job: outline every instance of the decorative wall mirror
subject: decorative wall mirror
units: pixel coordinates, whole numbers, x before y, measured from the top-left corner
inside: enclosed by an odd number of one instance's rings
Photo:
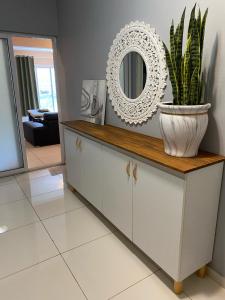
[[[164,48],[162,43],[154,28],[151,28],[150,25],[138,21],[132,22],[124,27],[117,35],[110,50],[107,66],[107,81],[109,96],[115,111],[121,118],[121,119],[130,124],[140,124],[148,120],[157,110],[157,103],[160,102],[164,94],[164,90],[166,86],[167,71]]]

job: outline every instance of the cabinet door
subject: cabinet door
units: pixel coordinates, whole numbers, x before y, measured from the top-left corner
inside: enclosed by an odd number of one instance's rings
[[[80,146],[82,158],[82,166],[81,173],[82,187],[81,194],[93,205],[99,210],[102,211],[102,182],[103,178],[102,173],[102,148],[101,144],[95,142],[89,139],[82,137]]]
[[[65,129],[64,131],[65,143],[65,147],[66,165],[67,177],[68,183],[72,185],[77,191],[81,193],[81,164],[82,164],[81,159],[81,154],[80,150],[78,146],[78,139],[81,137],[75,133]]]
[[[128,157],[110,149],[110,148],[103,147],[102,165],[103,167],[103,180],[102,184],[103,192],[103,214],[119,229],[130,239],[132,238],[132,177],[128,175],[131,170],[131,159]]]
[[[182,217],[183,206],[184,180],[159,169],[146,164],[135,161],[135,166],[137,166],[136,177],[133,184],[133,242],[137,245],[151,258],[171,276],[175,279],[177,277],[179,269],[180,243],[181,239]]]

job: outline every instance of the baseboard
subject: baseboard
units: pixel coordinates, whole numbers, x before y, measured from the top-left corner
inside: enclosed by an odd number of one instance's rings
[[[215,281],[219,284],[225,289],[225,277],[224,277],[212,269],[213,268],[208,267],[208,275]]]

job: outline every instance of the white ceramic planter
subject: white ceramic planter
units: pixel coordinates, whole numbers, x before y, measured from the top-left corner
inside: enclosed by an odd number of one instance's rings
[[[191,157],[196,156],[198,152],[199,146],[203,138],[207,128],[208,122],[208,111],[212,104],[194,105],[175,105],[167,103],[160,103],[158,106],[160,110],[160,127],[162,136],[164,143],[165,152],[171,156],[184,157]]]

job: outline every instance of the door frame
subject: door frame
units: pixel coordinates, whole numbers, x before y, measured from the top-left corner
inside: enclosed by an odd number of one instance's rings
[[[18,79],[16,65],[16,61],[14,55],[12,40],[13,37],[27,37],[27,38],[31,37],[36,38],[51,39],[52,43],[53,53],[53,61],[55,73],[56,88],[57,98],[58,113],[59,131],[60,138],[61,158],[61,163],[64,164],[65,162],[65,155],[64,142],[63,127],[61,124],[62,121],[61,98],[62,93],[61,93],[59,81],[59,57],[57,47],[57,38],[54,36],[43,35],[26,33],[8,32],[0,32],[0,35],[7,37],[11,46],[12,64],[15,71],[15,84],[17,87],[18,98],[17,105],[17,109],[20,114],[19,116],[21,125],[21,129],[20,133],[21,135],[21,140],[24,144],[22,148],[23,152],[23,157],[26,156],[24,161],[25,167],[22,169],[13,170],[6,173],[4,176],[6,176],[18,173],[27,172],[28,168],[26,152],[25,142],[22,123],[22,116],[20,103],[20,99],[18,83]]]
[[[16,63],[14,55],[12,42],[11,38],[9,34],[0,32],[0,39],[2,39],[6,40],[7,45],[8,49],[9,69],[10,69],[11,85],[13,94],[14,102],[15,107],[17,128],[19,136],[20,145],[22,154],[23,163],[23,167],[16,169],[8,170],[0,172],[0,177],[9,176],[15,174],[24,172],[28,169],[26,152],[25,145],[24,134],[22,120],[22,115],[20,101],[20,96],[18,82]]]

